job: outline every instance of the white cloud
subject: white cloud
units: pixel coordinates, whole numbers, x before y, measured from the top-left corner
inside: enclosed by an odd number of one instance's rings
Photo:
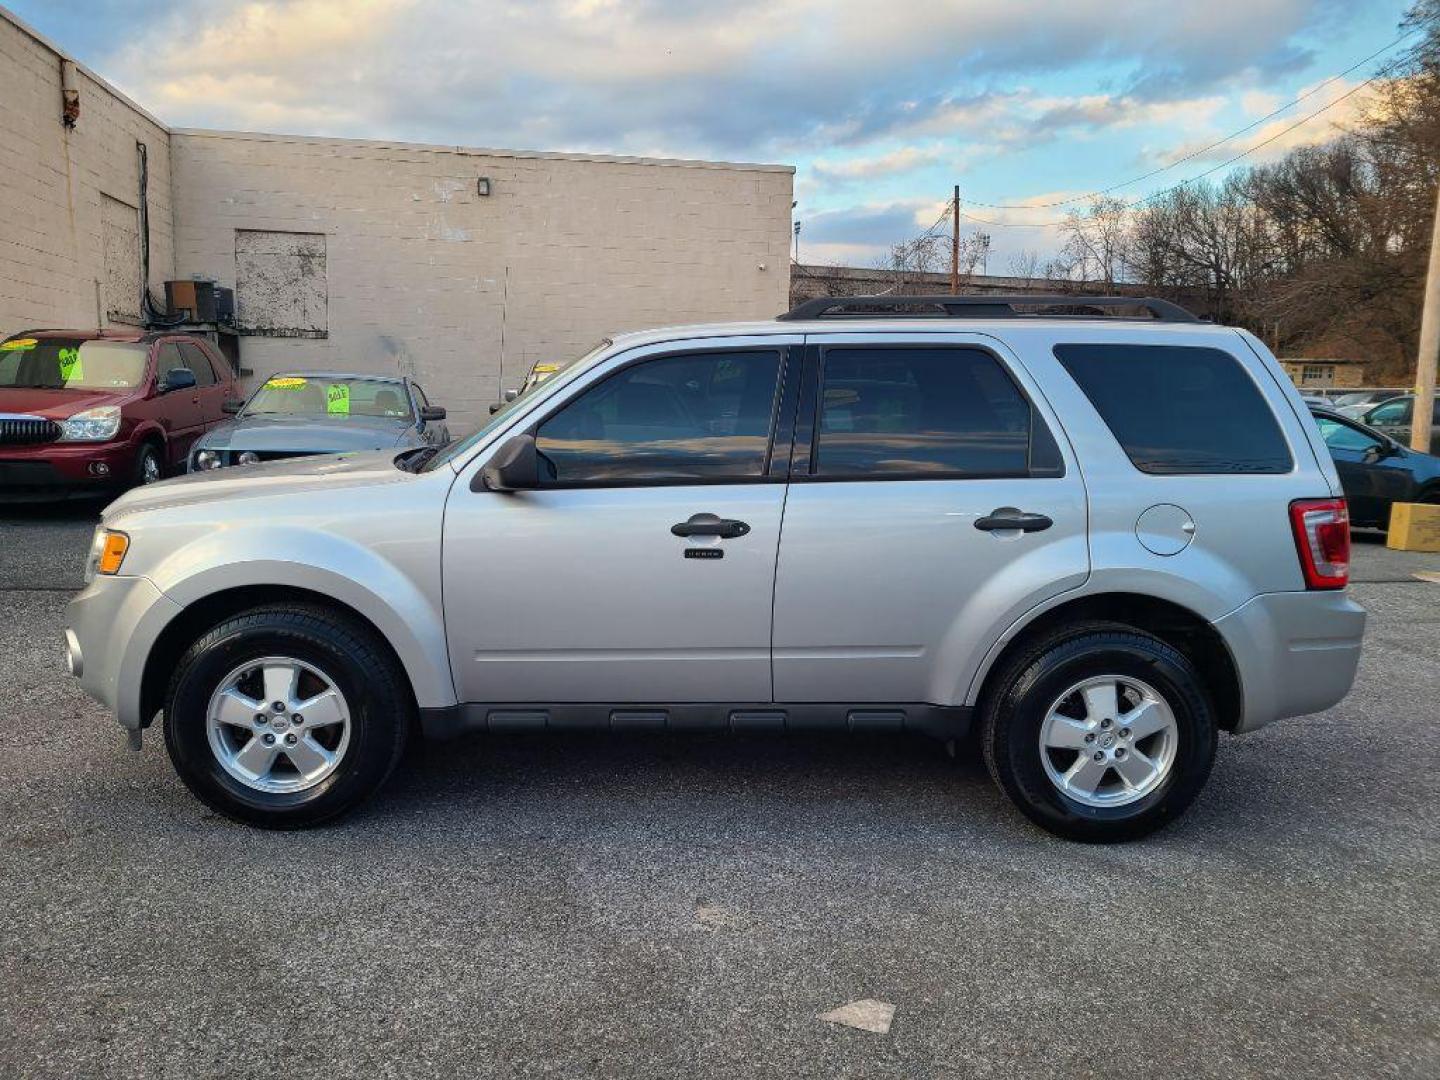
[[[285,130],[547,148],[627,150],[642,144],[684,156],[784,157],[841,143],[872,144],[886,132],[949,133],[989,129],[989,140],[1023,139],[1034,116],[1013,116],[1017,83],[1089,64],[1109,64],[1120,81],[1153,87],[1087,102],[1097,124],[1107,110],[1194,97],[1182,88],[1287,61],[1291,37],[1341,0],[1209,0],[1202,19],[1166,0],[1055,0],[1040,6],[1003,0],[877,5],[869,0],[736,0],[720,6],[676,0],[536,0],[528,4],[437,0],[254,0],[237,6],[214,6],[198,36],[188,5],[149,22],[144,38],[103,62],[101,68],[168,119],[187,125],[266,126]]]
[[[1210,147],[1225,134],[1218,131],[1197,136],[1156,155],[1160,164],[1169,165],[1184,159],[1200,163],[1224,161],[1244,153],[1252,164],[1273,161],[1295,148],[1329,142],[1353,124],[1375,100],[1368,89],[1356,91],[1359,82],[1336,80],[1325,85],[1315,84],[1301,88],[1289,101],[1319,89],[1299,104],[1239,137]],[[1285,101],[1277,101],[1258,115],[1266,115]]]
[[[823,179],[843,181],[891,177],[950,161],[954,153],[939,147],[920,147],[909,146],[873,156],[853,156],[832,161],[821,160],[814,162],[811,168],[814,174]]]

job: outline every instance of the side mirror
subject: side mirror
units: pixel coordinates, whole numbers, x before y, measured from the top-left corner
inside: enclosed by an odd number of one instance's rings
[[[420,407],[419,414],[419,419],[423,422],[432,422],[445,420],[447,415],[447,410],[443,407],[431,405]]]
[[[243,407],[244,402],[237,399],[227,399],[221,403],[222,413],[232,415],[238,414]]]
[[[471,485],[472,491],[486,490],[500,492],[510,492],[538,487],[539,475],[539,457],[534,437],[527,434],[514,436],[502,445],[489,461],[477,474]]]
[[[195,387],[197,383],[195,375],[191,369],[183,367],[169,369],[158,388],[162,394]]]

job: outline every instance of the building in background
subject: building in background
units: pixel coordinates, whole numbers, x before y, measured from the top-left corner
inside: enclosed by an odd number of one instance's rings
[[[505,388],[519,386],[533,362],[571,360],[608,333],[681,322],[770,317],[787,308],[793,167],[429,146],[388,142],[171,129],[0,8],[0,61],[7,71],[0,120],[8,160],[0,175],[0,335],[35,326],[137,325],[147,315],[143,280],[158,315],[167,279],[198,278],[233,289],[239,363],[258,378],[286,368],[338,369],[411,375],[461,423],[478,421]]]
[[[1310,389],[1353,388],[1365,386],[1365,361],[1337,359],[1280,358],[1281,366],[1297,387]]]

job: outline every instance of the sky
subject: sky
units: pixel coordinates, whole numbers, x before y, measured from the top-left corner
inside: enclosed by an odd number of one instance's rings
[[[988,273],[1012,273],[1032,252],[1042,260],[1053,255],[1066,206],[1041,207],[1164,170],[1112,193],[1130,201],[1186,179],[1250,149],[1246,162],[1270,160],[1295,146],[1332,139],[1355,114],[1364,93],[1344,97],[1399,49],[1334,78],[1395,40],[1406,0],[730,0],[721,3],[669,0],[306,0],[197,4],[194,0],[3,0],[19,16],[171,125],[497,147],[794,164],[801,261],[865,266],[934,224],[958,183],[964,230],[992,236]],[[1253,123],[1254,129],[1209,151],[1205,146]],[[1327,105],[1328,110],[1276,139],[1285,127]],[[1270,119],[1266,115],[1303,94],[1306,100]]]

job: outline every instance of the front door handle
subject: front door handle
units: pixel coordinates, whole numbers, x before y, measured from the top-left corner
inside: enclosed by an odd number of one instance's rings
[[[671,526],[671,533],[680,537],[707,536],[717,536],[723,538],[734,538],[746,535],[750,530],[750,526],[741,520],[723,519],[711,513],[697,513],[684,522]]]
[[[1001,507],[992,510],[990,514],[975,521],[974,528],[984,531],[1019,530],[1025,532],[1043,531],[1054,525],[1051,518],[1043,514],[1022,511],[1012,507]]]

